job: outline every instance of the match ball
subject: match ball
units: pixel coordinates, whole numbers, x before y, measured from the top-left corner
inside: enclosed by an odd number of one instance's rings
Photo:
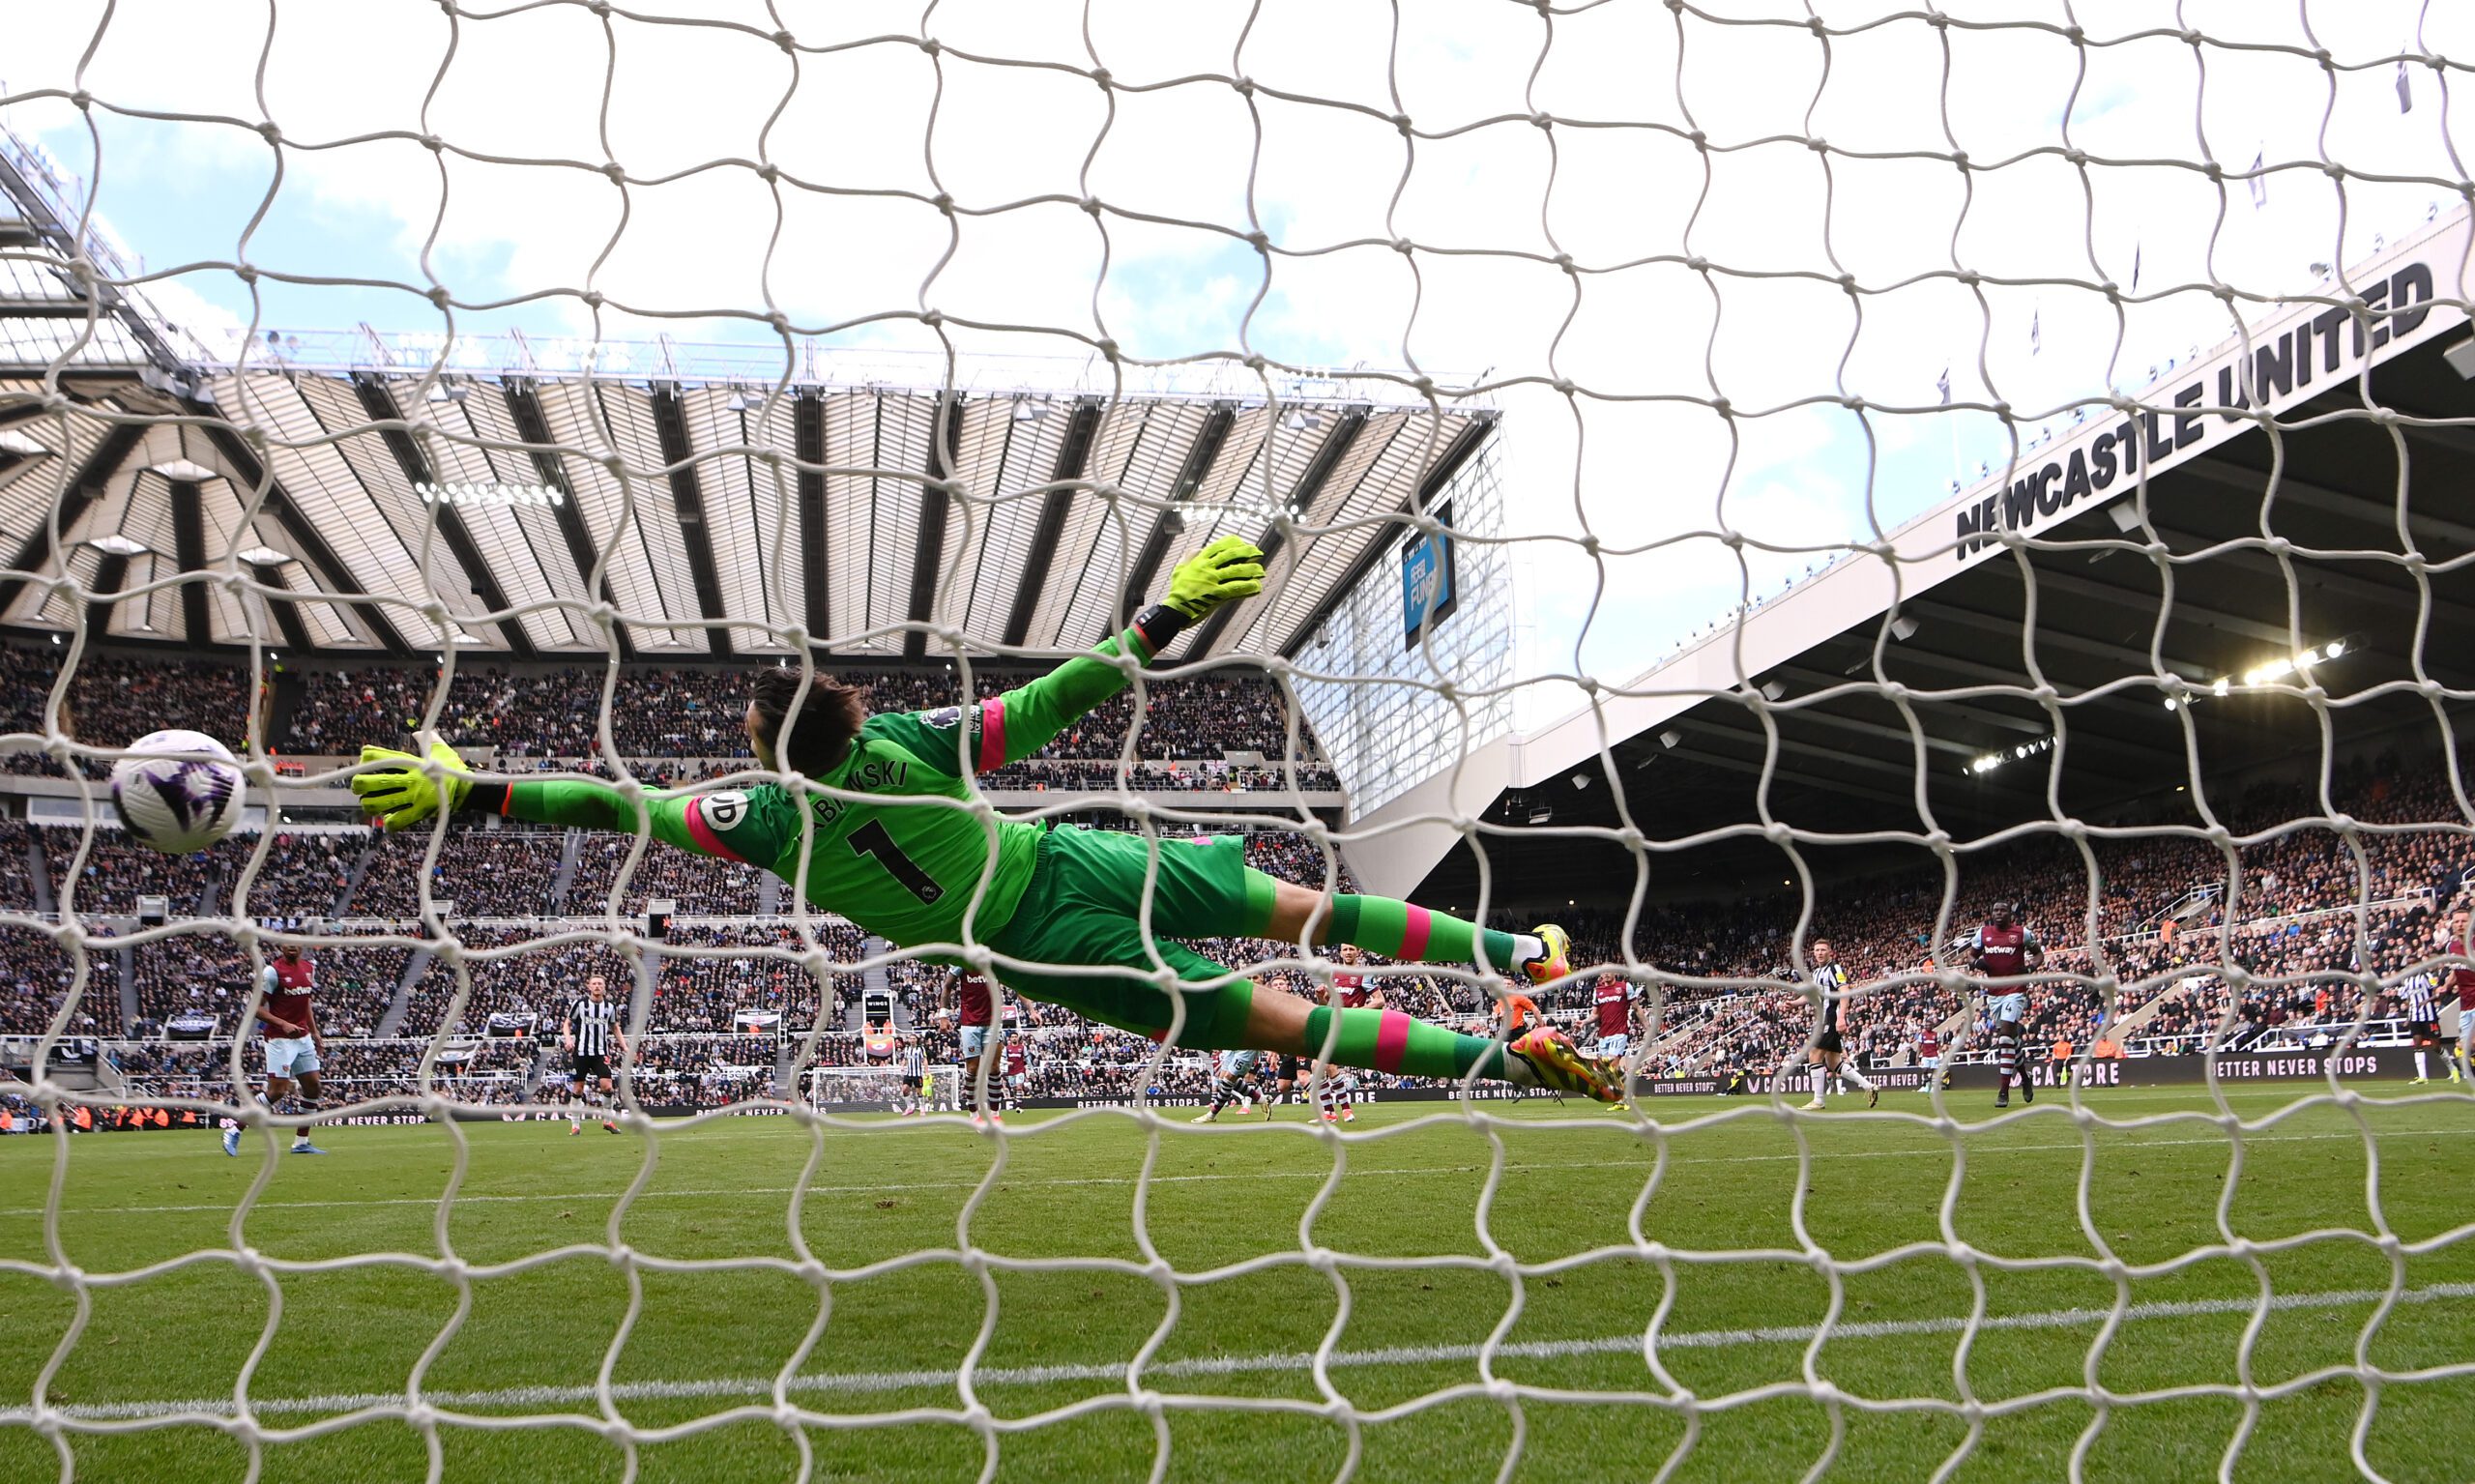
[[[132,743],[129,755],[116,762],[112,774],[112,797],[127,833],[136,842],[167,855],[184,855],[202,850],[224,838],[241,819],[245,800],[245,778],[232,753],[217,740],[197,731],[171,729],[151,733]]]

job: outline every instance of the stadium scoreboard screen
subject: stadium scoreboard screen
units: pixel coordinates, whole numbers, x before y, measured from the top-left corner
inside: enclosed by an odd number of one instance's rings
[[[1439,506],[1433,514],[1445,529],[1432,534],[1412,532],[1404,544],[1402,555],[1402,590],[1405,650],[1416,648],[1423,625],[1440,626],[1457,606],[1450,505]]]

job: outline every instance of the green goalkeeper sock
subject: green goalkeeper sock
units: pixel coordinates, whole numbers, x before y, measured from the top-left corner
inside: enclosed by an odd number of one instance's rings
[[[1308,1011],[1303,1049],[1308,1057],[1323,1055],[1337,1012],[1339,1031],[1331,1045],[1330,1059],[1334,1063],[1403,1075],[1446,1078],[1461,1078],[1475,1068],[1481,1076],[1503,1077],[1500,1046],[1492,1038],[1460,1033],[1417,1020],[1395,1010],[1366,1008],[1339,1009],[1320,1005]]]
[[[1483,946],[1488,966],[1499,971],[1515,970],[1529,955],[1522,936],[1477,926],[1445,914],[1386,897],[1335,894],[1327,937],[1329,942],[1352,945],[1402,962],[1477,963],[1479,946]]]

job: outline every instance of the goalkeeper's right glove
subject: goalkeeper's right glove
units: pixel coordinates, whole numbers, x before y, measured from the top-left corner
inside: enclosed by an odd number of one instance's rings
[[[445,775],[435,782],[420,768],[422,760],[413,754],[366,744],[360,755],[363,764],[398,762],[403,766],[357,773],[350,782],[364,811],[380,818],[390,832],[425,821],[443,808],[451,812],[462,803],[473,785],[469,769],[449,743],[433,740],[428,756],[440,766]]]
[[[1264,553],[1249,541],[1227,535],[1212,541],[1176,567],[1166,605],[1188,620],[1199,622],[1228,601],[1261,593],[1265,576]]]

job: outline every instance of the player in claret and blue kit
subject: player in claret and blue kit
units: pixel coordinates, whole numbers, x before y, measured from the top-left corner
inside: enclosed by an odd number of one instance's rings
[[[2045,950],[2033,932],[2019,920],[2016,909],[2009,902],[1996,902],[1969,941],[1971,970],[1981,977],[2014,981],[1985,987],[1986,1018],[1991,1027],[1997,1065],[1996,1108],[2008,1107],[2010,1089],[2016,1082],[2024,1104],[2035,1101],[2024,1055],[2024,1028],[2028,1013],[2028,997],[2024,978],[2041,967]]]
[[[260,972],[257,1021],[263,1034],[267,1072],[261,1103],[279,1112],[298,1089],[303,1108],[314,1108],[320,1100],[323,1040],[316,1025],[312,999],[315,989],[315,964],[296,946],[284,946]],[[226,1119],[220,1141],[226,1155],[238,1155],[241,1130],[238,1121]],[[322,1154],[306,1126],[296,1130],[290,1151],[299,1154]]]
[[[973,777],[1032,755],[1090,709],[1127,687],[1131,668],[1150,662],[1194,622],[1263,587],[1262,552],[1237,538],[1220,538],[1177,567],[1168,600],[1144,611],[1127,629],[1037,680],[977,704],[918,713],[869,714],[863,689],[781,667],[755,674],[744,722],[760,766],[801,775],[830,794],[771,783],[722,792],[647,793],[641,805],[599,782],[476,780],[444,742],[433,742],[429,761],[370,745],[351,787],[391,830],[420,824],[443,808],[603,830],[643,831],[671,846],[763,867],[797,885],[808,900],[937,963],[960,964],[967,940],[996,951],[998,976],[1019,994],[1194,1050],[1253,1049],[1302,1056],[1401,1075],[1456,1079],[1474,1074],[1610,1101],[1620,1095],[1620,1071],[1544,1025],[1506,1040],[1457,1033],[1388,1008],[1330,1006],[1253,983],[1177,940],[1240,937],[1355,946],[1398,961],[1491,965],[1541,985],[1567,975],[1568,936],[1554,924],[1516,936],[1396,899],[1315,890],[1247,867],[1240,837],[1151,841],[1130,833],[1007,819],[975,811]],[[1142,927],[1147,891],[1153,933]]]

